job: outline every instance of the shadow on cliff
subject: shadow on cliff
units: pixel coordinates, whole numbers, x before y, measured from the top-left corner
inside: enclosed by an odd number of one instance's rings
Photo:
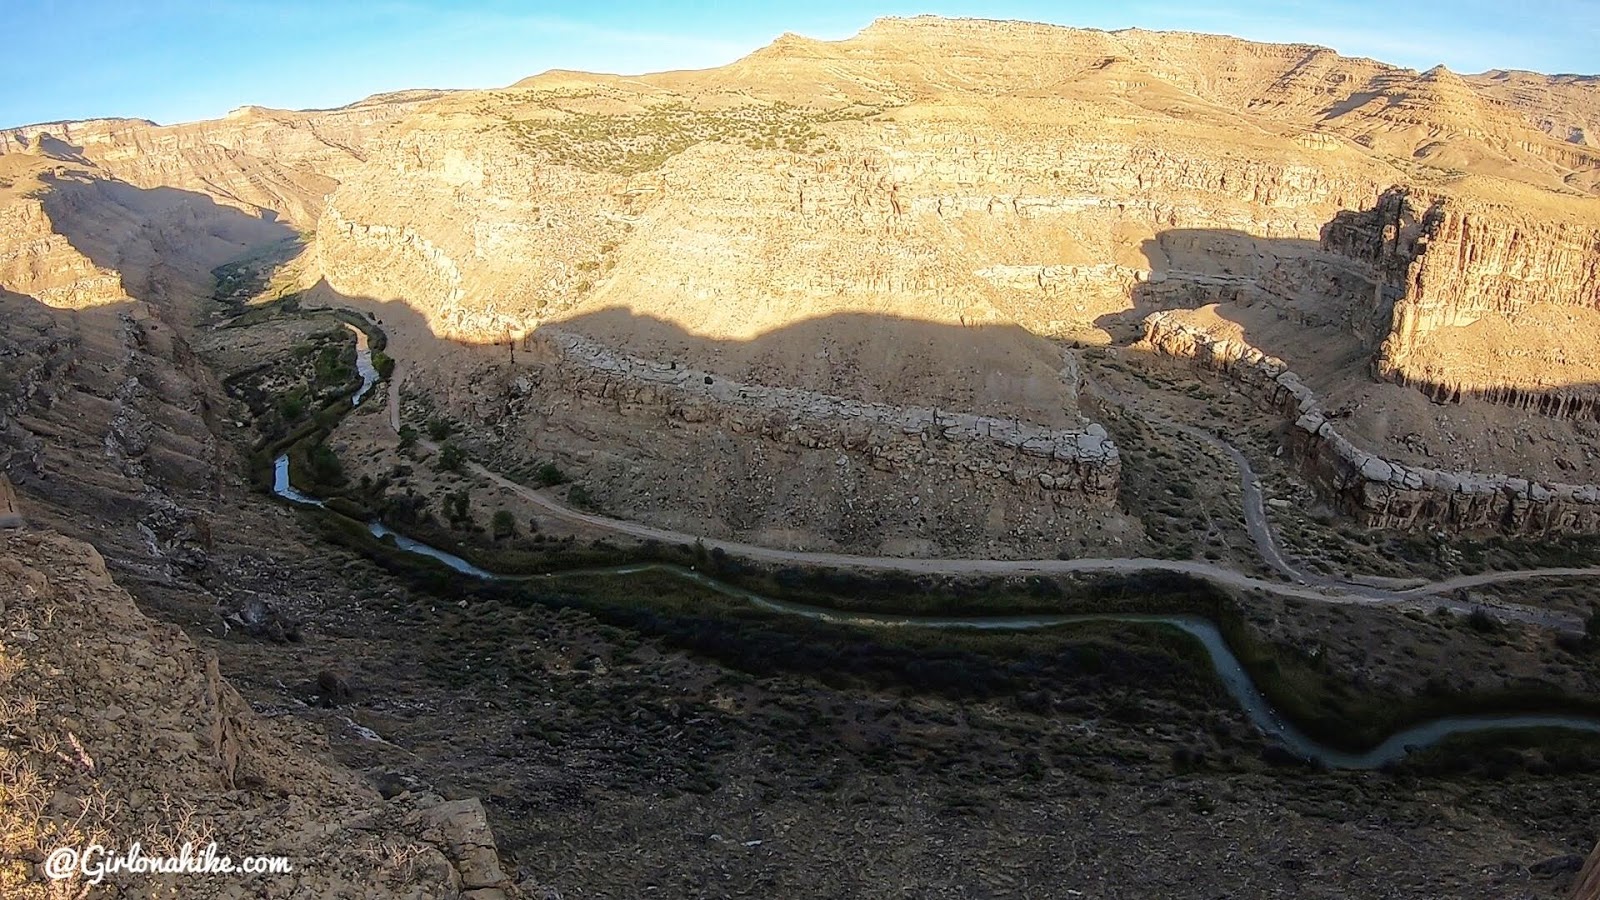
[[[17,289],[21,283],[0,285],[0,467],[46,520],[109,551],[116,541],[136,533],[131,525],[159,511],[149,503],[153,486],[208,492],[210,437],[224,433],[213,416],[221,393],[210,373],[189,347],[183,330],[209,315],[214,266],[295,234],[287,225],[219,204],[207,195],[170,188],[144,189],[63,166],[39,174],[48,189],[38,196],[49,218],[48,225],[100,272],[77,261],[43,259],[35,270],[64,276],[62,284],[37,288],[37,296]],[[121,292],[100,278],[105,272],[120,274]]]
[[[1066,425],[1076,417],[1076,387],[1064,346],[1015,324],[953,324],[866,313],[840,313],[803,320],[743,339],[705,336],[667,320],[612,306],[545,323],[524,339],[475,342],[437,336],[426,317],[407,303],[339,294],[324,282],[306,294],[309,302],[365,311],[385,329],[398,357],[441,365],[444,371],[496,367],[508,370],[534,362],[540,347],[559,334],[576,335],[617,355],[756,386],[800,389],[862,401],[1018,418],[1044,425]],[[456,389],[441,379],[427,388],[449,392]]]
[[[212,269],[255,249],[296,236],[296,231],[268,210],[253,214],[221,204],[205,194],[168,187],[140,188],[122,181],[59,168],[55,173],[45,173],[40,178],[50,189],[40,197],[53,229],[99,268],[120,273],[123,289],[129,297],[156,305],[162,314],[184,313],[187,321],[195,310],[178,310],[173,304],[198,299],[202,305],[212,293]]]
[[[1371,380],[1371,358],[1387,326],[1387,311],[1373,309],[1375,281],[1362,266],[1324,250],[1321,241],[1263,237],[1232,229],[1171,229],[1143,242],[1142,251],[1151,264],[1151,277],[1134,285],[1131,295],[1133,309],[1100,317],[1094,323],[1121,345],[1133,344],[1144,336],[1143,320],[1155,311],[1192,309],[1194,321],[1286,361],[1299,372],[1320,378]]]
[[[1397,383],[1438,405],[1482,403],[1554,419],[1600,419],[1600,385],[1585,383],[1557,384],[1544,389],[1505,388],[1475,392],[1418,378],[1390,381],[1378,376],[1376,363],[1379,348],[1393,327],[1394,305],[1401,291],[1360,260],[1324,249],[1330,244],[1366,241],[1372,245],[1345,248],[1351,254],[1376,253],[1382,236],[1361,235],[1359,219],[1367,212],[1344,212],[1322,227],[1322,241],[1266,238],[1228,229],[1172,229],[1144,242],[1144,252],[1152,264],[1152,278],[1133,287],[1134,310],[1102,317],[1096,323],[1121,343],[1133,343],[1143,335],[1142,319],[1162,309],[1195,309],[1194,322],[1286,361],[1289,367],[1326,391],[1337,384]]]

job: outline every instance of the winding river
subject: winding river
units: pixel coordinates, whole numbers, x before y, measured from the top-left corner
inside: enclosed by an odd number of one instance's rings
[[[357,354],[357,368],[362,384],[352,398],[352,406],[358,406],[378,382],[379,374],[372,359],[368,336],[366,332],[352,324],[345,322],[345,327],[355,335]]]
[[[366,527],[375,538],[392,540],[399,549],[432,559],[463,575],[484,580],[529,581],[588,576],[617,576],[660,570],[773,613],[856,627],[881,628],[891,627],[1004,631],[1031,630],[1091,622],[1147,623],[1178,629],[1195,638],[1205,650],[1220,681],[1257,729],[1293,754],[1336,769],[1375,769],[1397,761],[1413,750],[1427,748],[1453,735],[1506,729],[1554,728],[1600,734],[1600,718],[1549,714],[1452,716],[1435,719],[1404,729],[1366,752],[1354,753],[1326,746],[1303,733],[1276,711],[1258,689],[1213,622],[1196,616],[1152,614],[1037,614],[1008,616],[936,617],[845,612],[772,598],[745,590],[685,567],[655,563],[624,565],[529,576],[499,576],[456,555],[398,533],[373,520]],[[289,477],[290,462],[286,452],[274,461],[274,493],[289,502],[322,508],[324,502],[293,487]],[[364,332],[349,325],[358,335],[358,368],[363,384],[354,398],[357,405],[378,381]]]

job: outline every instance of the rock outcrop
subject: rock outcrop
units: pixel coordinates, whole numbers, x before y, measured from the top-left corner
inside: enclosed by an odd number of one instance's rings
[[[1578,876],[1571,900],[1600,900],[1600,845],[1597,845]]]
[[[737,382],[675,364],[653,363],[618,353],[580,335],[544,329],[537,336],[549,342],[559,359],[552,379],[539,385],[613,402],[619,408],[655,408],[684,423],[713,422],[734,435],[749,436],[808,449],[833,449],[866,455],[873,467],[888,472],[916,464],[1039,486],[1063,503],[1084,500],[1112,504],[1119,482],[1120,453],[1101,425],[1091,424],[1078,428],[1049,428],[1020,420],[926,407],[906,407],[864,402],[810,391]]]
[[[1373,526],[1403,528],[1437,525],[1458,529],[1493,529],[1516,533],[1600,531],[1600,486],[1541,482],[1513,476],[1444,471],[1401,464],[1360,449],[1342,435],[1312,390],[1281,360],[1241,341],[1220,338],[1185,324],[1178,313],[1161,312],[1145,319],[1145,343],[1157,352],[1192,360],[1204,367],[1229,375],[1255,397],[1292,421],[1288,446],[1310,480],[1341,510]]]
[[[1600,360],[1592,352],[1600,327],[1600,204],[1577,216],[1483,204],[1399,189],[1386,192],[1370,210],[1342,213],[1324,231],[1323,248],[1366,262],[1380,275],[1365,336],[1377,346],[1374,366],[1380,378],[1414,387],[1441,402],[1475,398],[1561,418],[1600,418]]]
[[[57,889],[84,887],[82,877],[51,884],[41,865],[55,847],[99,843],[118,854],[139,842],[147,854],[165,856],[185,844],[217,843],[223,856],[285,856],[293,871],[268,875],[114,874],[104,889],[128,898],[266,896],[503,899],[516,893],[498,864],[493,836],[476,801],[446,802],[436,796],[412,792],[386,802],[359,777],[326,761],[326,750],[300,732],[260,719],[219,674],[217,659],[199,651],[178,628],[147,620],[109,576],[95,549],[48,532],[0,533],[0,788],[0,895],[21,900],[61,896]]]
[[[20,527],[24,522],[18,503],[14,488],[4,474],[0,474],[0,528],[11,528]]]

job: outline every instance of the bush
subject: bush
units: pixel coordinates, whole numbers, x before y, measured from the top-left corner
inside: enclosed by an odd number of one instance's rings
[[[514,515],[510,510],[500,509],[493,514],[491,526],[493,536],[497,539],[502,539],[514,536],[516,532],[516,520]]]
[[[380,376],[386,379],[392,376],[396,363],[395,359],[380,351],[374,351],[371,356],[373,366]]]
[[[317,356],[314,366],[316,382],[321,385],[341,384],[349,379],[352,374],[350,367],[344,362],[341,348],[330,346],[323,348]]]
[[[325,444],[319,443],[311,451],[308,458],[313,480],[319,485],[342,485],[345,480],[342,465],[335,452]]]
[[[1501,622],[1485,609],[1479,606],[1470,614],[1467,621],[1472,630],[1486,634],[1498,632],[1501,627]]]
[[[422,521],[426,513],[427,499],[408,489],[406,493],[401,495],[390,495],[384,498],[384,519],[395,525],[403,527]]]
[[[547,462],[538,467],[535,474],[536,481],[541,486],[548,487],[562,484],[569,480],[553,462]]]
[[[568,502],[574,507],[591,510],[595,509],[595,502],[585,485],[580,483],[572,486],[569,490],[567,497]]]
[[[470,519],[470,492],[464,489],[446,496],[443,506],[447,516],[452,523],[459,524]]]
[[[436,417],[428,420],[426,427],[429,436],[436,441],[443,441],[451,435],[454,429],[452,423],[442,418]]]
[[[404,425],[399,429],[400,445],[400,449],[406,449],[414,446],[418,438],[418,434],[415,428],[410,425]]]
[[[459,471],[466,459],[465,451],[453,443],[446,443],[440,449],[436,467],[442,471]]]
[[[282,395],[278,401],[278,408],[283,420],[292,422],[300,418],[306,410],[306,390],[302,387],[298,387]]]

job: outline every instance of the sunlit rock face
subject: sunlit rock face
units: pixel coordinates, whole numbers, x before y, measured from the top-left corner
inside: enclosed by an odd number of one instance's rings
[[[56,123],[0,132],[0,163],[34,170],[0,215],[18,238],[0,250],[0,284],[51,305],[78,309],[152,296],[152,260],[189,252],[192,272],[222,244],[249,246],[292,227],[308,248],[296,265],[313,302],[398,305],[384,326],[419,366],[418,392],[529,453],[647,443],[651,449],[600,454],[616,471],[681,469],[702,446],[664,435],[682,424],[731,439],[727,472],[743,472],[757,440],[817,458],[747,473],[777,482],[790,470],[836,495],[856,451],[871,471],[935,479],[949,518],[982,500],[1021,511],[1045,499],[1105,509],[1121,477],[1115,448],[1082,412],[1071,342],[1133,339],[1148,312],[1215,305],[1240,320],[1284,322],[1259,349],[1294,366],[1347,338],[1367,355],[1319,378],[1319,389],[1382,378],[1445,401],[1479,398],[1566,421],[1592,416],[1597,203],[1589,85],[1530,73],[1419,72],[1304,45],[1257,44],[1224,37],[927,18],[881,20],[849,40],[825,42],[789,35],[721,69],[626,77],[550,71],[502,90],[389,94],[335,110],[296,112],[245,107],[217,121],[161,126],[135,119]],[[457,349],[486,343],[514,347],[505,373]],[[636,505],[716,506],[704,490],[668,501],[652,488]],[[520,383],[575,391],[567,401],[517,391]],[[256,234],[195,198],[265,226]],[[1009,512],[990,531],[1017,531]],[[199,248],[172,235],[207,233]],[[883,433],[866,453],[862,429]]]
[[[1382,286],[1374,295],[1374,321],[1388,327],[1376,333],[1380,344],[1374,366],[1381,377],[1416,388],[1441,401],[1475,397],[1556,417],[1600,418],[1600,355],[1593,351],[1600,334],[1600,208],[1574,202],[1558,210],[1529,210],[1403,191],[1389,191],[1369,210],[1340,216],[1328,229],[1327,246],[1368,262],[1382,273]]]

